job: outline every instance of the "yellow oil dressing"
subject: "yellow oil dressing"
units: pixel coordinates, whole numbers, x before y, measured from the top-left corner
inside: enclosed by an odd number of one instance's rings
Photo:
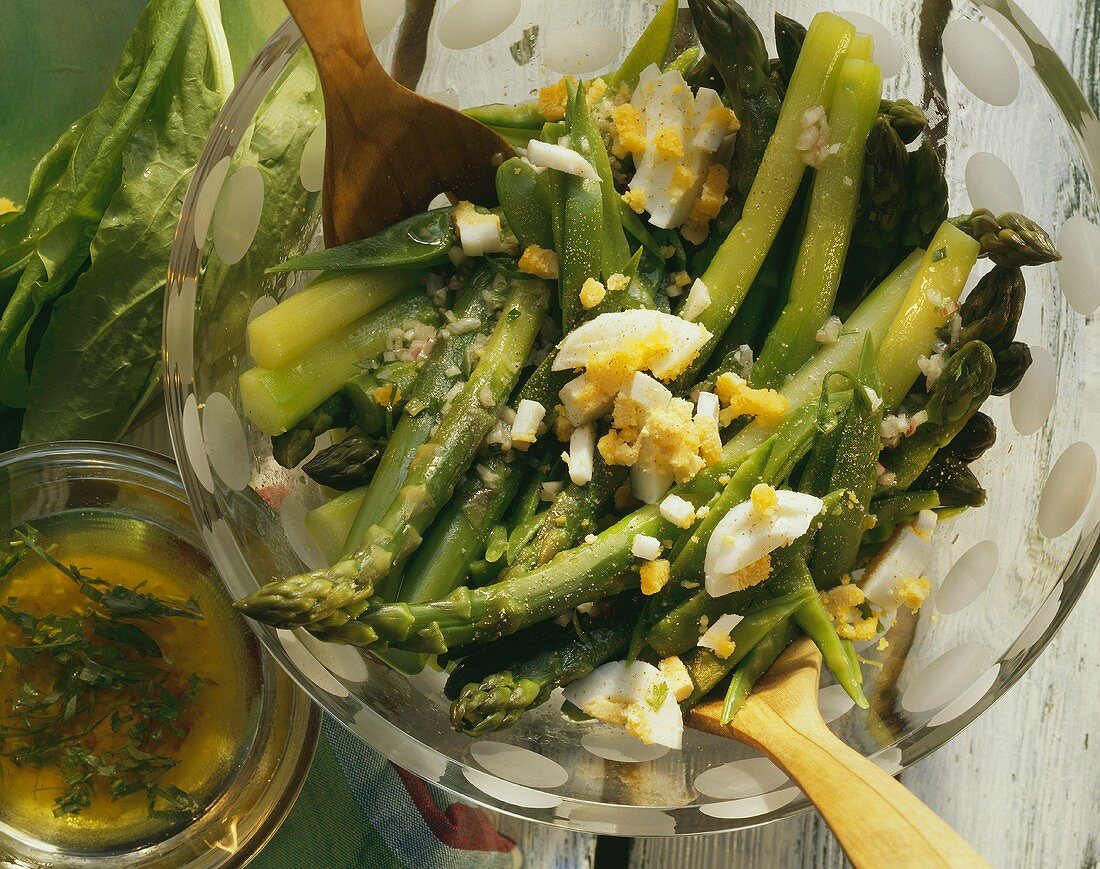
[[[178,723],[187,736],[159,746],[158,753],[172,755],[179,763],[163,774],[157,784],[177,786],[192,795],[205,810],[235,770],[253,735],[261,701],[258,645],[231,606],[207,560],[197,550],[154,526],[112,514],[73,512],[35,523],[40,542],[62,563],[77,565],[84,573],[130,588],[138,588],[160,597],[197,598],[203,613],[201,622],[177,618],[135,622],[156,641],[164,654],[158,665],[172,672],[168,683],[178,690],[195,674],[201,681],[193,702],[184,708]],[[19,767],[7,758],[0,758],[0,823],[19,836],[56,846],[96,851],[160,840],[186,820],[150,818],[144,792],[115,799],[98,789],[89,807],[78,813],[54,818],[55,800],[65,784],[59,770]],[[37,557],[28,554],[0,584],[0,600],[17,599],[17,609],[36,615],[83,613],[91,606],[74,581]],[[0,677],[0,712],[8,713],[27,676],[6,649],[24,642],[15,626],[0,620],[0,654],[5,658]],[[80,741],[92,753],[119,746],[120,739],[106,720]]]

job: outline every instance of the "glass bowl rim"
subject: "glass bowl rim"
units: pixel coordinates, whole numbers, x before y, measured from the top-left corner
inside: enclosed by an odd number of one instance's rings
[[[22,446],[0,454],[0,473],[21,469],[40,474],[54,468],[65,472],[66,476],[79,476],[83,473],[121,471],[131,476],[127,483],[141,490],[166,495],[190,511],[191,505],[179,471],[171,458],[159,452],[127,444],[84,440],[74,440]],[[253,827],[232,853],[226,852],[224,859],[207,862],[220,849],[215,848],[186,865],[198,864],[207,867],[239,867],[248,864],[280,829],[299,797],[315,755],[321,732],[322,708],[280,667],[274,671],[279,682],[264,677],[261,682],[265,694],[270,695],[276,690],[289,692],[288,746],[278,766],[291,765],[282,778],[282,788],[270,795],[269,804],[260,822]],[[184,845],[185,827],[166,839],[116,856],[128,866],[131,859],[141,861],[144,854],[171,846],[176,841]],[[213,567],[218,571],[213,556],[204,552]],[[202,536],[196,524],[195,530],[200,540]],[[261,654],[268,654],[261,643]]]
[[[239,79],[208,136],[185,198],[171,254],[165,304],[163,359],[165,373],[184,347],[168,327],[173,321],[168,312],[176,305],[188,281],[194,282],[201,251],[194,234],[195,203],[203,182],[217,163],[233,156],[244,132],[272,86],[305,42],[293,19],[288,17],[273,33]],[[348,698],[357,707],[356,730],[323,690],[284,664],[285,655],[272,635],[250,621],[250,627],[274,658],[308,694],[354,736],[399,765],[461,799],[516,818],[587,833],[606,833],[606,826],[562,817],[538,817],[525,807],[506,802],[477,788],[463,775],[433,775],[442,761],[448,770],[488,775],[469,761],[459,761],[402,731],[353,694]],[[875,754],[897,749],[903,752],[895,776],[935,751],[971,725],[1028,671],[1069,615],[1100,564],[1100,525],[1082,530],[1080,546],[1087,546],[1074,571],[1079,580],[1062,585],[1056,612],[1036,639],[1001,663],[994,690],[962,714],[941,723],[921,725],[889,745],[879,747]],[[198,481],[184,443],[182,416],[187,391],[179,376],[164,376],[163,383],[173,446],[195,516],[218,518],[217,498]],[[1100,129],[1096,114],[1059,57],[1049,71],[1083,117],[1075,142],[1094,190],[1099,189],[1100,138],[1082,134],[1090,120],[1094,129]],[[803,794],[790,803],[763,816],[719,819],[726,824],[710,830],[653,834],[661,838],[714,834],[754,828],[802,814],[814,807]],[[639,812],[676,812],[697,809],[696,805],[640,807],[565,796],[561,804]],[[1039,33],[1029,16],[1002,0],[989,0],[984,4],[998,12],[1008,11]],[[195,307],[178,312],[175,319],[189,326],[192,346],[184,351],[188,356],[194,349]],[[1041,610],[1038,605],[1018,636],[1023,636]],[[207,523],[198,521],[200,532],[205,536]],[[920,748],[911,750],[919,735]],[[1045,89],[1051,84],[1039,76]]]

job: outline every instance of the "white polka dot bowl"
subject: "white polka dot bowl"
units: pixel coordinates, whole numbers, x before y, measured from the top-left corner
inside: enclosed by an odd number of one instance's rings
[[[917,617],[900,617],[890,629],[887,646],[863,648],[870,710],[860,711],[826,678],[820,707],[840,737],[893,772],[904,769],[957,734],[1020,678],[1071,610],[1100,557],[1100,502],[1094,492],[1100,418],[1100,327],[1091,316],[1100,305],[1100,216],[1093,173],[1100,164],[1100,124],[1037,24],[1011,0],[785,0],[779,11],[807,22],[819,8],[839,11],[876,38],[877,58],[887,75],[886,94],[923,102],[945,147],[954,214],[975,208],[1020,209],[1055,231],[1063,262],[1028,271],[1029,292],[1018,339],[1031,345],[1035,362],[1012,399],[994,399],[987,408],[998,424],[998,442],[975,467],[990,494],[988,505],[953,520],[938,534],[934,596]],[[321,557],[302,519],[324,496],[302,473],[277,466],[268,441],[242,417],[237,377],[250,365],[245,323],[299,288],[300,281],[264,270],[317,244],[324,148],[320,88],[297,29],[289,21],[273,36],[239,84],[215,125],[188,191],[171,261],[166,310],[164,380],[174,442],[198,526],[231,594],[240,597],[268,580],[320,565]],[[252,625],[268,650],[327,711],[395,762],[467,799],[530,819],[597,833],[655,836],[720,831],[752,826],[803,811],[808,802],[781,772],[742,745],[689,731],[681,751],[654,750],[601,725],[566,721],[559,696],[508,730],[474,741],[451,730],[439,672],[406,677],[352,648],[322,644],[306,634]],[[522,100],[564,72],[592,77],[615,66],[654,11],[653,3],[579,0],[440,0],[435,6],[371,0],[366,23],[380,56],[402,81],[455,106]],[[1065,4],[1034,1],[1029,8],[1051,27],[1068,15]],[[773,2],[750,0],[745,4],[769,34]],[[678,46],[693,40],[688,11],[682,10]]]

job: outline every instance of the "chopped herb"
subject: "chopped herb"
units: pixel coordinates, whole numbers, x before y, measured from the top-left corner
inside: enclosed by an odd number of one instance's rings
[[[945,246],[934,250],[931,257],[931,262],[935,263],[947,258],[948,254],[947,247]]]
[[[668,692],[668,686],[666,681],[653,686],[646,696],[647,705],[655,712],[659,710],[667,698]]]
[[[90,606],[78,614],[36,616],[18,608],[18,600],[12,596],[0,608],[0,618],[16,627],[23,643],[5,647],[25,679],[8,712],[0,716],[0,755],[19,766],[57,769],[65,783],[55,801],[54,816],[76,814],[90,807],[98,795],[116,799],[135,793],[146,793],[150,817],[178,819],[194,817],[200,807],[190,794],[172,785],[160,784],[161,776],[178,764],[175,753],[190,731],[182,716],[204,684],[195,674],[183,682],[161,663],[163,650],[147,631],[131,622],[157,623],[174,618],[201,620],[203,615],[196,599],[162,598],[137,588],[132,589],[89,575],[74,565],[63,565],[38,543],[36,530],[28,526],[0,548],[0,579],[28,554],[38,557],[75,582]]]

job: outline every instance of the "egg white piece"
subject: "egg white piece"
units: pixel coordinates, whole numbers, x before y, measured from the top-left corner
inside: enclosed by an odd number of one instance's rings
[[[671,338],[670,350],[651,360],[649,367],[652,374],[659,379],[665,379],[677,372],[696,355],[712,336],[704,326],[690,322],[672,314],[651,310],[632,310],[602,314],[573,330],[560,343],[553,367],[554,371],[583,368],[591,357],[628,342],[635,342],[663,331]]]
[[[864,572],[860,585],[867,599],[875,606],[887,612],[895,611],[899,606],[898,590],[905,580],[919,578],[927,573],[933,557],[932,540],[936,526],[936,513],[926,510],[920,513],[914,522],[901,525]]]
[[[694,95],[679,71],[661,73],[655,64],[642,71],[631,102],[642,118],[647,146],[637,164],[635,174],[630,183],[630,189],[645,191],[649,222],[659,227],[670,228],[683,224],[700,192],[707,170],[727,130],[708,118],[713,109],[722,107],[720,96],[713,89],[702,88]],[[655,143],[661,131],[674,134],[681,143],[682,156],[663,155]],[[678,167],[691,173],[695,180],[685,190],[671,183]]]
[[[537,139],[531,139],[527,148],[527,159],[533,166],[553,169],[598,183],[600,179],[595,169],[579,152],[559,144],[548,143]]]
[[[612,725],[622,727],[645,744],[663,745],[676,750],[681,749],[684,726],[681,712],[675,697],[675,691],[658,668],[641,661],[628,664],[623,660],[602,665],[586,676],[566,686],[563,693],[565,699],[596,719]]]
[[[713,598],[725,595],[741,587],[733,579],[734,575],[779,548],[789,544],[804,534],[824,506],[820,498],[788,490],[776,490],[776,506],[766,514],[759,513],[750,500],[738,505],[731,510],[717,523],[708,542],[704,565],[706,590]]]

